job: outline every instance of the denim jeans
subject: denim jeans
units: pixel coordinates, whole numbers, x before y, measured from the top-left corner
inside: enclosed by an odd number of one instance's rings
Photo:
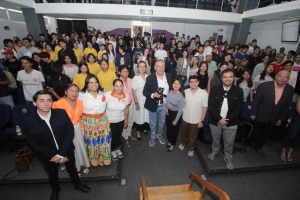
[[[13,99],[11,95],[7,95],[9,96],[1,97],[0,98],[0,104],[3,104],[11,106],[12,110],[14,106],[14,102]]]
[[[156,135],[156,126],[158,120],[158,127],[157,134],[159,137],[163,136],[163,130],[165,122],[166,115],[165,112],[166,108],[166,104],[163,105],[158,107],[156,111],[157,112],[150,112],[149,110],[149,117],[150,127],[151,135],[151,139],[155,139]]]

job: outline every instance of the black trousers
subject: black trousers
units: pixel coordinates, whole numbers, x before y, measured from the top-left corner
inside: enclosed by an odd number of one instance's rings
[[[260,150],[265,143],[269,134],[271,131],[273,126],[270,122],[264,123],[257,120],[254,120],[253,125],[253,131],[246,137],[245,142],[245,146],[251,146],[252,141],[253,143],[253,148],[259,150]]]
[[[121,136],[123,131],[124,125],[124,120],[121,121],[117,123],[110,123],[110,127],[112,135],[111,148],[112,151],[116,150],[121,144]]]
[[[58,164],[51,162],[42,162],[49,176],[49,179],[50,185],[53,191],[58,191],[59,189],[58,169]],[[67,170],[74,186],[74,187],[78,187],[81,184],[76,167],[75,166],[75,157],[73,152],[72,155],[65,156],[70,160],[68,162],[64,163]]]
[[[168,110],[169,115],[166,115],[166,122],[167,136],[168,142],[175,146],[177,139],[180,127],[182,120],[182,114],[180,117],[175,127],[172,123],[175,119],[178,111],[174,111]]]

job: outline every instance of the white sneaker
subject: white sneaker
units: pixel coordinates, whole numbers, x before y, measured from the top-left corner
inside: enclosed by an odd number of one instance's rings
[[[113,162],[114,161],[117,161],[118,159],[118,157],[116,151],[112,151],[111,153]]]
[[[118,157],[119,158],[123,158],[123,154],[121,150],[119,149],[118,149],[115,151]]]
[[[188,156],[193,157],[194,151],[189,151],[188,154]]]
[[[185,148],[181,143],[178,148],[181,150],[183,150]]]

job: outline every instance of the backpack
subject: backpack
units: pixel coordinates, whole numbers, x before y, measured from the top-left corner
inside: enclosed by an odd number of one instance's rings
[[[17,88],[17,83],[13,75],[9,72],[5,70],[2,71],[6,74],[6,75],[9,80],[10,80],[11,84],[7,86],[10,88],[15,89]]]

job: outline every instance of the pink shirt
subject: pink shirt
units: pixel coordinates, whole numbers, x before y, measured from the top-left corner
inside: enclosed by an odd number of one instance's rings
[[[275,104],[276,106],[279,101],[282,95],[285,85],[282,87],[278,87],[276,83],[277,82],[273,82],[275,83]]]
[[[132,103],[133,99],[132,88],[132,80],[131,78],[127,78],[127,82],[126,83],[121,79],[123,78],[119,78],[123,81],[124,85],[124,87],[123,91],[127,94],[129,99],[129,103]],[[127,87],[126,85],[127,83]]]

